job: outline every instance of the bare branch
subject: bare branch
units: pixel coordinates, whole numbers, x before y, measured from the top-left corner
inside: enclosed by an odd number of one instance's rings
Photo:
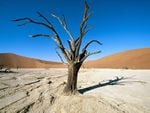
[[[45,17],[39,13],[38,13],[40,16],[48,22],[48,24],[42,23],[44,22],[39,22],[35,21],[30,18],[21,18],[13,20],[14,21],[25,21],[26,22],[35,24],[44,26],[44,27],[48,28],[54,33],[56,41],[58,45],[58,46],[62,52],[66,60],[69,62],[69,59],[66,52],[64,47],[62,43],[58,34],[52,25],[48,20],[49,19],[45,19],[47,18]]]
[[[29,20],[30,22],[30,18],[26,17],[24,18],[20,18],[12,20],[13,21],[17,22],[18,21]]]
[[[23,18],[21,18],[13,20],[11,20],[16,22],[21,21],[26,21],[22,24],[16,25],[19,26],[23,26],[27,24],[31,23],[32,19],[31,19],[27,17]]]
[[[81,61],[87,54],[87,51],[86,50],[82,52],[78,57],[77,61]]]
[[[69,59],[69,60],[73,60],[71,58],[71,54],[65,47],[65,51]]]
[[[42,36],[47,37],[52,37],[50,35],[46,34],[34,34],[36,35],[31,35],[32,38],[33,36],[33,38]]]
[[[44,15],[39,14],[41,17],[49,22],[49,24],[46,24],[42,22],[35,21],[30,18],[26,17],[27,18],[21,18],[13,20],[14,21],[25,21],[25,24],[21,24],[24,25],[30,23],[41,25],[45,27],[50,29],[58,38],[59,36],[55,29],[54,28],[46,18],[47,17],[42,16]]]
[[[39,12],[36,13],[42,18],[51,26],[52,26],[51,22],[43,15]]]
[[[58,47],[62,53],[68,63],[73,62],[80,63],[84,61],[88,56],[95,54],[100,53],[100,51],[93,52],[91,53],[87,53],[87,50],[86,50],[90,44],[95,43],[102,45],[101,44],[99,41],[95,40],[93,40],[87,43],[84,48],[83,47],[81,54],[80,52],[82,41],[82,40],[84,36],[91,28],[89,29],[87,25],[87,22],[91,14],[89,11],[89,6],[85,0],[84,3],[84,11],[81,23],[80,22],[79,33],[80,33],[77,39],[75,41],[75,39],[69,30],[68,26],[67,25],[66,20],[64,15],[62,15],[62,18],[59,17],[54,14],[51,14],[60,24],[66,32],[70,38],[72,40],[68,40],[68,43],[70,50],[67,50],[64,46],[61,39],[60,38],[58,33],[55,29],[51,23],[44,15],[39,12],[36,13],[40,16],[39,17],[43,19],[43,21],[40,21],[40,22],[27,17],[25,18],[21,18],[13,20],[18,22],[19,21],[24,22],[21,24],[17,26],[23,26],[30,23],[33,24],[35,24],[46,27],[47,28],[53,33],[52,36],[48,34],[38,34],[32,35],[33,38],[40,37],[40,36],[47,37],[51,38],[52,39],[56,42]],[[64,62],[60,54],[56,50],[57,55],[58,55],[62,62]]]
[[[70,52],[73,52],[73,48],[70,40],[67,40],[70,50]]]
[[[80,25],[80,36],[83,37],[83,36],[85,32],[84,32],[87,25],[87,21],[91,15],[91,13],[89,13],[89,7],[86,1],[84,2],[85,6],[84,12],[81,24]]]
[[[62,63],[65,64],[65,63],[62,57],[56,49],[55,50]]]
[[[69,36],[71,40],[72,41],[68,41],[69,46],[71,54],[70,58],[72,58],[70,59],[74,58],[74,52],[76,47],[75,46],[75,40],[73,36],[70,32],[67,26],[66,19],[65,21],[65,17],[63,14],[63,19],[61,19],[57,16],[54,14],[50,14],[55,18],[56,18],[61,25]]]
[[[92,52],[85,55],[79,62],[83,62],[90,56],[96,54],[98,54],[102,51],[94,51],[96,52]]]
[[[74,37],[73,36],[70,32],[67,26],[66,19],[65,21],[65,16],[63,14],[63,19],[62,20],[57,16],[54,14],[50,14],[55,18],[56,18],[61,25],[64,29],[71,39],[71,41],[74,41]]]
[[[45,27],[50,29],[54,34],[58,34],[57,33],[53,27],[53,26],[48,25],[42,22],[34,21],[33,19],[26,17],[25,18],[21,18],[13,20],[14,21],[18,22],[19,21],[25,21],[25,23],[20,26],[25,25],[31,23],[41,25]]]
[[[85,45],[85,47],[82,49],[82,53],[78,56],[78,61],[80,61],[85,58],[87,55],[90,55],[91,53],[87,54],[87,50],[86,49],[87,49],[87,47],[91,44],[94,43],[94,42],[100,45],[102,45],[103,44],[96,40],[92,40],[90,41]],[[94,53],[96,53],[94,52]],[[92,54],[93,54],[93,53]]]
[[[91,14],[89,14],[89,7],[86,1],[84,2],[85,6],[85,7],[82,20],[80,26],[80,34],[75,45],[76,45],[76,50],[75,54],[77,54],[74,56],[78,56],[79,54],[80,48],[82,41],[83,36],[89,31],[86,30],[87,26],[87,21],[89,17]]]
[[[94,28],[95,27],[91,26],[87,28],[84,30],[84,36],[86,34]]]
[[[102,45],[102,43],[96,40],[91,40],[93,41],[88,42],[82,50],[82,51],[86,50],[89,45],[95,42],[96,43],[100,45]]]
[[[57,44],[57,41],[55,37],[51,35],[45,34],[34,34],[36,35],[31,35],[32,38],[41,37],[46,37],[50,38],[56,42]]]
[[[75,44],[76,48],[75,54],[76,58],[79,54],[80,47],[82,42],[82,39],[80,37],[76,40]]]

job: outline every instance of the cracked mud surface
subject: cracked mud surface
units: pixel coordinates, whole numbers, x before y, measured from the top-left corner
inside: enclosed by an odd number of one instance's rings
[[[79,74],[78,83],[78,89],[81,90],[83,94],[72,96],[65,96],[61,94],[65,84],[64,83],[67,79],[67,69],[20,69],[18,70],[13,70],[17,73],[0,73],[0,113],[149,113],[150,109],[150,92],[149,94],[150,88],[150,70],[133,70],[111,69],[81,69]],[[123,77],[123,79],[116,81],[111,82],[117,78]]]

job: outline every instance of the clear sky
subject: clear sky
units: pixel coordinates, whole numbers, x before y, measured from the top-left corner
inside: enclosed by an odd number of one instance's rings
[[[44,37],[34,39],[29,37],[29,35],[39,33],[51,33],[47,29],[34,25],[28,25],[20,27],[17,27],[17,23],[11,21],[11,20],[22,17],[30,17],[36,19],[40,22],[40,19],[35,12],[39,11],[49,18],[56,28],[60,34],[65,45],[68,38],[61,26],[49,14],[54,13],[60,17],[63,13],[66,17],[66,20],[71,31],[76,38],[79,32],[79,26],[83,12],[84,7],[83,6],[83,0],[0,0],[0,53],[14,53],[25,56],[46,60],[50,60],[59,61],[59,59],[55,51],[56,44],[52,40],[47,38],[42,38]],[[94,39],[101,41],[104,44],[101,46],[94,45],[89,48],[89,51],[98,50],[102,50],[102,53],[98,55],[92,56],[88,59],[95,59],[114,53],[126,50],[140,48],[145,48],[150,47],[150,0],[87,0],[91,8],[92,15],[89,20],[87,25],[95,27],[84,37],[83,45],[88,41]]]

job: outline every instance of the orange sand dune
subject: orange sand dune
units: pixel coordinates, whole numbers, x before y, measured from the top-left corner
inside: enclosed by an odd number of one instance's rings
[[[97,60],[91,61],[86,62],[84,65],[84,67],[93,68],[122,68],[139,69],[150,69],[150,48],[143,48],[145,49],[140,49],[130,50],[126,51],[111,55],[107,56]]]
[[[150,69],[150,48],[146,48],[142,49],[130,50],[126,51],[111,55],[107,56],[97,60],[91,61],[87,61],[89,62],[84,63],[83,67],[90,68],[122,68],[139,69]],[[4,65],[7,67],[16,68],[17,66],[20,68],[59,68],[66,67],[62,64],[57,62],[50,62],[37,59],[30,58],[21,56],[15,54],[5,53],[1,53],[0,56],[0,65]]]
[[[64,67],[63,64],[56,62],[50,62],[37,59],[30,58],[21,56],[15,54],[7,53],[0,53],[0,65],[4,65],[6,67],[15,68],[19,67],[20,68],[53,68],[60,67],[58,68],[63,67]]]

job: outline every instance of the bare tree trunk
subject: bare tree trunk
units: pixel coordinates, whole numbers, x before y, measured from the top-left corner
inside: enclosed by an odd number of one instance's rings
[[[68,77],[66,86],[64,90],[64,93],[69,94],[73,94],[77,93],[77,82],[78,74],[81,64],[77,63],[76,64],[72,63],[71,63],[69,64],[68,65]]]

